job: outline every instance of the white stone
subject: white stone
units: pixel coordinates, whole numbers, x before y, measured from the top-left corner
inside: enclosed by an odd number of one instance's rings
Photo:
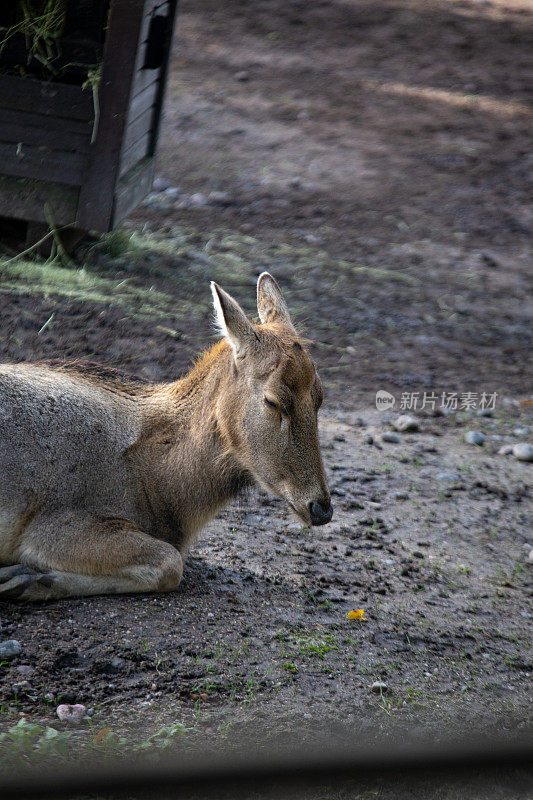
[[[533,445],[528,443],[519,443],[514,445],[512,451],[515,458],[520,461],[529,462],[533,462]]]
[[[397,418],[393,424],[396,430],[402,432],[413,432],[419,430],[419,424],[418,420],[411,416],[407,415],[402,415]]]
[[[8,640],[0,643],[0,661],[5,660],[9,660],[20,654],[22,649],[20,643],[16,640]]]
[[[69,704],[62,704],[57,707],[56,712],[59,720],[73,726],[78,726],[82,721],[86,713],[86,707],[81,704],[67,705]]]
[[[485,436],[482,432],[478,431],[467,431],[464,436],[465,441],[470,444],[478,446],[483,446],[485,440]]]

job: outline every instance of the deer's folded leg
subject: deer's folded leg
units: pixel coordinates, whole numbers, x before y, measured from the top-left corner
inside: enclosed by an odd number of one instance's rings
[[[45,600],[86,595],[168,591],[177,588],[181,580],[183,568],[181,555],[174,547],[143,532],[127,519],[94,517],[69,512],[34,520],[25,531],[18,548],[17,559],[21,564],[8,568],[14,571],[5,588],[13,581],[11,588],[13,593],[4,595],[24,600]],[[33,575],[23,570],[31,567]],[[0,597],[2,597],[2,586],[0,582]]]
[[[51,586],[52,580],[50,576],[44,573],[35,570],[23,564],[16,564],[3,567],[0,567],[0,599],[14,599],[19,598],[26,589],[33,584],[39,584],[43,586]]]

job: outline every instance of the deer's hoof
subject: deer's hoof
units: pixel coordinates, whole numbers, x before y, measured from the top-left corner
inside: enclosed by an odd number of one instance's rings
[[[36,584],[47,586],[51,586],[53,581],[52,576],[37,571],[25,565],[19,564],[0,567],[0,599],[15,599],[19,598],[27,587]]]

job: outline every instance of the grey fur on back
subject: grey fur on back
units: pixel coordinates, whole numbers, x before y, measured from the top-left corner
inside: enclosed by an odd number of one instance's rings
[[[30,506],[37,506],[42,511],[64,508],[73,508],[102,513],[107,509],[112,515],[127,516],[134,512],[133,493],[123,455],[136,440],[141,428],[141,420],[135,402],[126,397],[116,397],[108,391],[52,369],[35,365],[1,365],[0,374],[0,558],[20,518]]]

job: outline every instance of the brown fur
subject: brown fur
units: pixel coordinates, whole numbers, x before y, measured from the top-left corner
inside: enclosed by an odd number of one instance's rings
[[[316,372],[291,322],[277,283],[265,272],[258,283],[258,308],[262,322],[254,326],[231,297],[214,285],[215,306],[225,338],[206,351],[183,379],[167,384],[148,384],[106,367],[75,362],[0,366],[0,565],[0,595],[37,599],[109,592],[169,590],[178,586],[182,572],[181,553],[185,553],[194,535],[241,489],[256,482],[283,497],[304,522],[311,522],[313,502],[329,509],[329,496],[318,445],[316,411],[323,395]]]

